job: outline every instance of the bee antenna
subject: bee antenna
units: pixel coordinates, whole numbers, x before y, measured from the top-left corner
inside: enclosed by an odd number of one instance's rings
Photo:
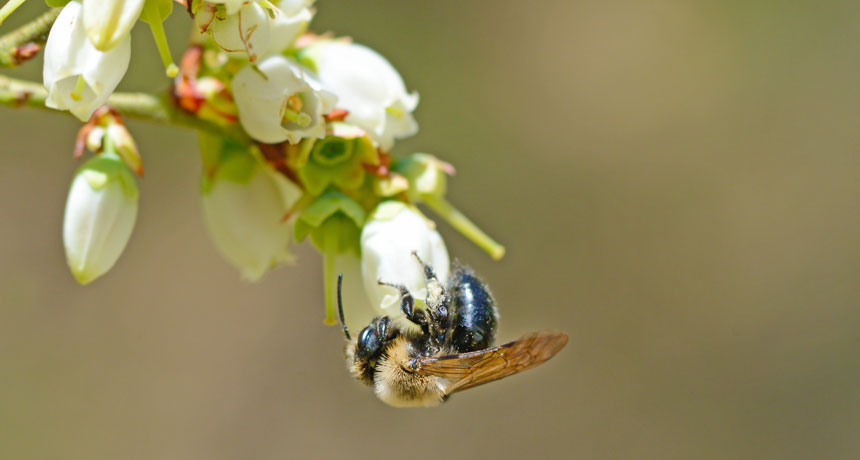
[[[341,272],[338,276],[337,291],[337,297],[339,313],[340,320],[342,324],[345,335],[347,340],[351,340],[351,338],[347,327],[345,323],[342,302],[342,281],[343,275]]]

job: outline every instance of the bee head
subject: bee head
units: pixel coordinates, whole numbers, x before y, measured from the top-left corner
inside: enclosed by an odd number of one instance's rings
[[[376,318],[353,339],[347,349],[347,364],[354,377],[368,384],[372,384],[375,367],[384,352],[389,341],[393,340],[400,333],[387,316]]]
[[[384,344],[395,337],[397,333],[396,329],[391,325],[391,321],[386,315],[375,319],[366,327],[362,330],[357,339],[355,353],[355,360],[373,360],[378,357],[382,350]]]

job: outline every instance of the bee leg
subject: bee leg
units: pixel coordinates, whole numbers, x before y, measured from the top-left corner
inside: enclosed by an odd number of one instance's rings
[[[430,265],[424,263],[422,259],[418,256],[417,251],[412,251],[412,254],[416,259],[423,269],[428,292],[426,302],[431,318],[435,324],[435,328],[441,331],[444,330],[449,318],[449,313],[448,308],[450,300],[445,288],[442,283],[438,280],[437,276]]]
[[[401,310],[408,320],[422,327],[422,330],[426,329],[428,325],[428,321],[426,316],[422,310],[414,308],[414,298],[404,285],[384,282],[379,279],[378,284],[392,287],[399,290],[401,295]]]
[[[372,323],[376,330],[378,338],[379,337],[386,342],[395,338],[397,334],[397,329],[393,327],[390,327],[390,320],[387,316],[383,316],[385,317],[378,318]]]
[[[436,274],[431,266],[423,262],[423,260],[418,256],[417,251],[412,251],[411,253],[422,267],[426,281],[428,282],[433,281],[439,282],[438,281]]]

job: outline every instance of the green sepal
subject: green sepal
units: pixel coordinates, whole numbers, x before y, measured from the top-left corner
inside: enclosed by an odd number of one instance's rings
[[[366,214],[359,204],[345,195],[330,189],[304,209],[297,219],[294,228],[294,237],[297,242],[303,241],[306,237],[310,236],[313,243],[321,252],[329,254],[351,251],[357,255],[360,253],[359,241]]]
[[[71,1],[72,0],[46,0],[46,4],[50,7],[55,8],[61,8]]]
[[[150,24],[156,21],[158,22],[162,22],[171,14],[173,6],[173,0],[146,0],[140,18],[141,20]]]
[[[134,175],[122,159],[114,153],[110,152],[105,152],[94,156],[87,161],[77,170],[76,175],[82,175],[93,190],[99,190],[112,181],[119,181],[126,196],[132,199],[138,197],[139,191]]]
[[[245,146],[229,139],[202,133],[199,136],[199,147],[204,173],[201,179],[201,193],[209,193],[214,182],[220,180],[226,180],[244,185],[249,182],[253,175],[255,168],[259,166],[259,161],[251,151]]]
[[[417,201],[429,196],[440,197],[446,195],[447,185],[447,172],[452,170],[451,166],[432,155],[424,153],[416,153],[408,157],[399,160],[392,166],[392,170],[398,173],[407,179],[409,183],[408,197],[413,201]]]
[[[330,186],[334,185],[344,190],[355,190],[363,185],[366,173],[363,164],[374,165],[380,164],[378,154],[371,141],[365,132],[351,125],[339,122],[329,123],[326,137],[315,141],[307,156],[300,161],[298,174],[307,191],[313,195],[320,194]]]

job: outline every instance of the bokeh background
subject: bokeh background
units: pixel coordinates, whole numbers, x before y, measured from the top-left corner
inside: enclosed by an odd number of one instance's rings
[[[397,145],[396,152],[429,151],[456,164],[459,173],[450,183],[450,198],[508,247],[508,256],[496,264],[443,223],[439,225],[453,255],[473,265],[494,289],[502,314],[499,338],[511,339],[528,330],[551,327],[569,332],[572,342],[560,356],[539,369],[457,396],[437,410],[395,410],[380,403],[343,369],[341,331],[322,325],[321,261],[309,246],[298,247],[299,265],[274,270],[259,285],[242,282],[208,242],[197,195],[200,165],[192,132],[131,121],[145,161],[139,221],[125,254],[109,274],[85,289],[76,284],[65,267],[60,232],[65,195],[75,165],[70,155],[78,123],[66,115],[0,108],[0,458],[124,459],[439,458],[858,458],[860,448],[860,4],[853,1],[435,1],[431,2],[320,0],[314,30],[347,34],[387,55],[422,98],[417,113],[421,134]],[[156,90],[167,85],[147,31],[139,24],[134,33],[134,58],[121,90]],[[180,54],[190,22],[177,7],[167,26],[176,57]],[[32,1],[2,28],[7,30],[43,8]],[[40,78],[39,60],[7,74]]]

